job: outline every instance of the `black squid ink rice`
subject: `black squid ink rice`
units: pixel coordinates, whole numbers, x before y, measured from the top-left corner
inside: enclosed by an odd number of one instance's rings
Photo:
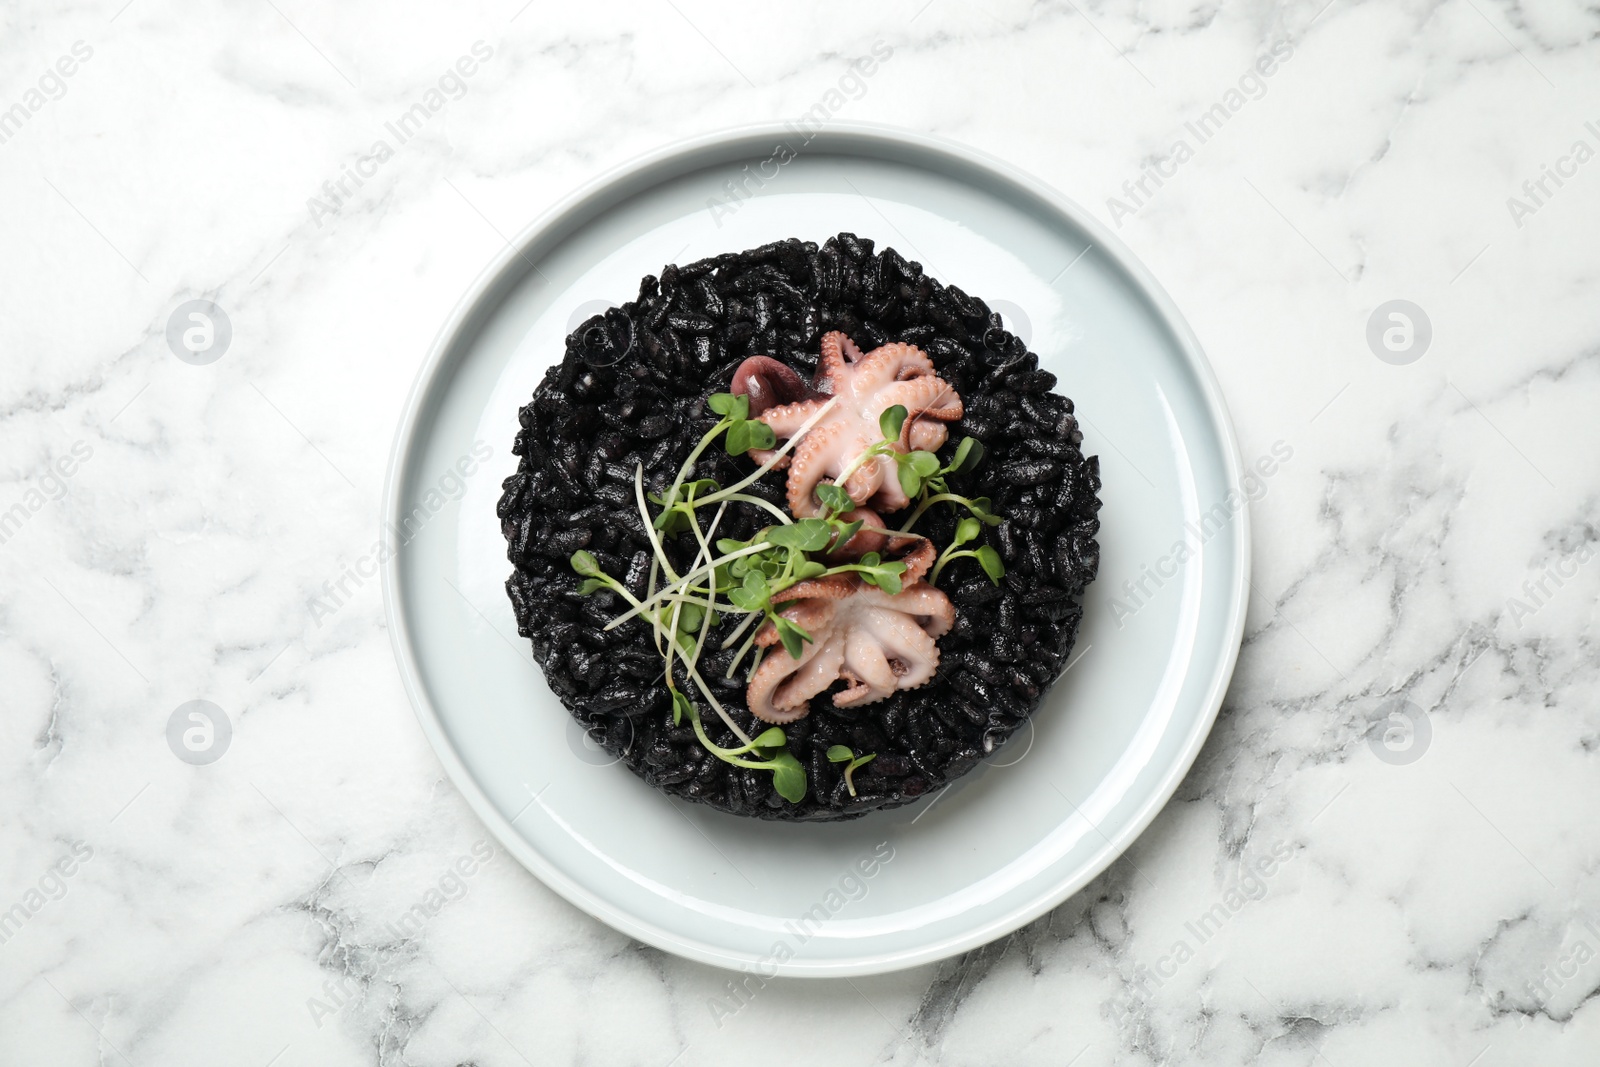
[[[637,299],[581,323],[520,414],[517,472],[504,482],[498,512],[514,571],[505,584],[518,622],[552,690],[594,740],[658,790],[734,814],[784,820],[834,820],[907,803],[967,773],[1019,729],[1066,666],[1082,615],[1081,595],[1098,570],[1099,457],[1084,457],[1072,400],[1053,391],[1057,380],[982,301],[926,275],[920,265],[848,232],[821,244],[792,239],[665,269],[642,281]],[[834,706],[838,684],[810,700],[808,715],[782,725],[782,748],[750,748],[681,671],[669,690],[662,649],[674,642],[640,613],[609,629],[608,624],[667,583],[666,572],[689,573],[704,547],[686,528],[661,532],[659,553],[638,499],[652,495],[651,516],[703,436],[720,424],[707,399],[725,392],[746,357],[771,356],[811,380],[824,334],[840,330],[864,350],[902,341],[922,349],[965,407],[936,456],[949,463],[964,437],[980,441],[981,463],[947,475],[950,495],[984,501],[997,524],[984,523],[968,551],[987,545],[1004,569],[996,582],[976,558],[953,558],[936,582],[955,607],[954,624],[937,639],[938,667],[929,682],[856,707]],[[703,628],[670,650],[682,661],[699,638],[698,674],[747,738],[772,731],[747,710],[748,657],[726,678],[740,649],[722,646],[745,617],[707,615]],[[730,455],[719,443],[698,455],[687,476],[732,487],[760,466],[746,454]],[[725,506],[714,538],[756,543],[774,517],[758,505]],[[938,504],[917,520],[916,531],[944,550],[969,514],[958,505]],[[785,470],[771,470],[742,491],[784,509]],[[804,772],[799,800],[780,795],[779,787]],[[763,650],[767,657],[787,655],[779,643]]]

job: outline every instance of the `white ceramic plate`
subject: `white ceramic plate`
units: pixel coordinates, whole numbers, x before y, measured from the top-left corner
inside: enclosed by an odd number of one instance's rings
[[[386,487],[385,519],[407,542],[383,570],[386,608],[399,666],[424,730],[457,785],[508,851],[574,905],[641,941],[703,962],[788,975],[862,975],[938,960],[1008,933],[1062,901],[1110,864],[1166,803],[1207,735],[1235,663],[1245,608],[1248,538],[1236,448],[1222,397],[1195,339],[1168,298],[1116,239],[1071,202],[1000,163],[952,145],[877,128],[833,128],[808,142],[776,126],[713,136],[659,153],[600,179],[521,234],[461,301],[424,363],[398,429]],[[517,412],[563,349],[564,334],[599,305],[632,299],[641,277],[663,267],[794,235],[818,241],[848,230],[896,249],[1000,310],[1077,403],[1087,452],[1100,454],[1103,475],[1100,577],[1091,587],[1073,661],[1026,728],[973,773],[917,804],[836,825],[790,825],[738,818],[666,798],[593,749],[546,685],[515,625],[503,584],[510,570],[494,511],[501,480],[514,471]],[[1182,540],[1193,554],[1179,565],[1173,547]],[[1144,579],[1136,600],[1122,584]]]

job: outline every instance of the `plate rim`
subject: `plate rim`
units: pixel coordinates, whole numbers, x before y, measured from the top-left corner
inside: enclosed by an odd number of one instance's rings
[[[782,123],[761,123],[727,127],[662,145],[604,171],[555,202],[515,235],[464,291],[432,340],[403,404],[387,464],[379,522],[381,537],[397,527],[403,506],[400,491],[427,401],[454,346],[479,312],[489,310],[535,266],[524,250],[560,231],[589,205],[670,163],[747,141],[794,136],[796,130]],[[1227,607],[1227,651],[1205,691],[1204,705],[1178,755],[1130,818],[1072,874],[999,916],[962,933],[908,949],[826,961],[790,960],[776,966],[776,977],[853,977],[887,973],[944,959],[1003,937],[1055,908],[1101,874],[1139,838],[1170,801],[1209,737],[1238,663],[1246,614],[1251,557],[1250,514],[1244,507],[1234,516],[1232,548],[1239,561]],[[1220,434],[1229,489],[1242,495],[1243,470],[1235,428],[1215,373],[1190,325],[1164,288],[1114,233],[1075,201],[1013,164],[961,142],[885,124],[839,121],[812,133],[803,150],[885,159],[881,148],[951,159],[1031,195],[1087,234],[1148,299],[1196,377],[1207,412]],[[756,966],[762,959],[683,937],[596,897],[539,852],[505,818],[461,758],[421,681],[411,634],[399,605],[399,551],[380,564],[385,618],[402,685],[437,760],[488,831],[534,876],[576,908],[629,937],[694,961],[732,970]]]

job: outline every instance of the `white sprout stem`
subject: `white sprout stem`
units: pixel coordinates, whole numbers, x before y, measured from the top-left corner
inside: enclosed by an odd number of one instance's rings
[[[959,502],[966,499],[955,494],[943,493],[929,498],[922,503],[913,513],[900,530],[899,533],[904,534],[909,533],[912,527],[928,509],[937,503],[950,501]]]
[[[747,675],[747,683],[752,679],[756,671],[759,667],[767,650],[766,646],[757,649],[756,653],[752,660],[751,666]]]
[[[690,571],[641,602],[639,606],[610,621],[603,629],[610,630],[651,606],[654,601],[675,592],[699,578],[714,571],[718,567],[731,560],[766,550],[771,547],[767,542],[761,542],[722,556]]]
[[[831,409],[841,399],[836,395],[820,408],[761,466],[753,473],[732,486],[714,493],[700,501],[703,505],[730,498],[758,480],[767,473],[786,455],[795,447],[798,443]]]
[[[707,593],[705,587],[696,587],[696,589],[683,593],[663,594],[658,597],[658,607],[663,607],[678,603],[703,605],[706,601]],[[725,604],[719,610],[724,614],[729,615],[760,614],[760,612],[752,612],[731,604]]]
[[[751,633],[740,648],[725,675],[726,678],[731,678],[736,670],[738,665],[749,651],[760,630]]]
[[[748,747],[752,744],[751,738],[744,732],[715,698],[698,671],[698,661],[711,627],[711,615],[715,607],[715,585],[714,580],[710,586],[693,659],[684,659],[685,670],[729,729]],[[712,556],[710,539],[713,535],[727,506],[725,502],[720,505],[707,534],[701,534],[698,524],[691,518],[691,524],[701,548],[694,561],[695,568],[699,566],[701,559],[708,559]]]
[[[832,482],[836,487],[843,488],[848,479],[869,461],[880,458],[883,454],[875,451],[878,443],[874,443],[857,456],[844,468],[842,473]]]
[[[748,615],[721,645],[721,650],[725,650],[733,646],[748,627],[759,617],[765,613],[752,611]],[[728,676],[731,677],[731,670]]]
[[[635,486],[637,503],[647,536],[651,542],[656,556],[669,576],[676,581],[678,577],[667,558],[647,507],[643,487],[643,469],[642,462],[636,466]]]
[[[611,584],[607,586],[637,608],[642,607],[641,602],[634,597],[621,582],[611,579]],[[653,613],[646,612],[643,616],[651,624],[659,645],[665,630],[663,625],[657,616]]]
[[[659,559],[652,558],[647,588],[646,603],[655,599],[655,588],[659,573]],[[660,631],[657,627],[653,632],[659,654],[665,657],[665,650],[662,644]],[[637,606],[641,603],[630,596],[630,602]]]
[[[665,675],[671,688],[673,654],[678,647],[676,636],[683,603],[689,602],[689,598],[675,598],[670,627],[664,627],[654,615],[646,613],[656,631],[659,645],[661,637],[665,638]],[[684,671],[694,682],[725,724],[745,745],[751,745],[751,740],[716,699],[698,671],[697,663],[683,659]],[[636,490],[641,512],[657,553],[670,574],[674,573],[665,562],[665,558],[644,505],[641,464],[636,471]],[[635,605],[627,617],[643,612],[647,603],[636,600],[630,593],[624,592],[624,597]],[[708,616],[703,619],[700,641],[696,651],[696,660],[710,626]],[[709,541],[700,536],[702,548],[695,561],[696,565],[709,549]],[[720,508],[712,524],[712,532],[723,514]],[[690,575],[678,580],[675,585],[691,580],[696,572],[692,571]],[[710,603],[714,603],[714,589],[713,585]],[[694,524],[696,532],[699,537],[698,522]],[[612,621],[611,627],[619,623],[621,619]]]
[[[677,602],[672,607],[670,617],[670,623],[667,628],[668,635],[667,650],[664,656],[666,675],[669,681],[669,688],[671,688],[673,657],[678,645],[677,636],[682,607],[682,602]]]
[[[687,672],[710,704],[724,722],[746,746],[752,745],[752,740],[732,719],[712,692],[707,684],[694,665],[686,665]]]
[[[762,507],[780,520],[784,524],[791,524],[793,521],[788,514],[768,501],[749,494],[736,494],[729,497],[728,500],[746,503]]]
[[[724,427],[720,419],[717,424],[702,437],[700,441],[681,467],[671,488],[664,499],[670,504],[676,504],[677,492],[699,458],[710,443]]]
[[[714,580],[708,587],[708,592],[705,604],[705,614],[696,644],[693,663],[697,666],[707,638],[712,627],[711,620],[715,610],[716,587]],[[697,538],[701,546],[701,555],[696,558],[697,565],[701,557],[711,558],[710,540],[727,506],[725,502],[720,505],[708,532],[704,536],[700,533],[698,523],[692,523]]]
[[[894,530],[883,527],[864,525],[859,532],[868,532],[879,533],[889,537],[908,537],[921,540],[927,540],[926,535],[917,534],[904,530]]]

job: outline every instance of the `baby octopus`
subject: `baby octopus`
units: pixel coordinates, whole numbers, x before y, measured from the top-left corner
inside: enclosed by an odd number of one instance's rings
[[[835,330],[822,337],[817,375],[808,387],[792,368],[769,356],[750,356],[733,375],[732,392],[748,396],[751,416],[769,425],[780,442],[791,437],[833,397],[839,401],[776,466],[790,463],[786,497],[791,513],[800,518],[816,516],[822,509],[813,492],[823,478],[836,478],[867,448],[882,438],[878,419],[890,406],[903,405],[908,411],[897,447],[901,450],[936,450],[948,439],[945,422],[962,418],[962,401],[953,388],[936,375],[930,357],[914,345],[898,342],[885,344],[865,354],[843,333]],[[910,503],[899,484],[896,465],[889,457],[876,457],[860,466],[843,486],[855,502],[888,514]],[[761,463],[771,459],[771,451],[752,450],[751,456]]]
[[[849,684],[832,698],[837,707],[854,707],[882,700],[898,689],[912,689],[931,681],[940,660],[936,640],[954,624],[954,606],[943,592],[921,581],[936,557],[933,543],[919,538],[916,548],[902,559],[907,565],[901,591],[893,596],[850,575],[838,574],[798,583],[780,595],[790,604],[779,613],[811,635],[798,660],[776,649],[765,656],[749,682],[746,693],[749,710],[762,721],[777,724],[789,723],[808,715],[810,701],[841,679]],[[770,620],[757,633],[756,644],[768,648],[780,639]]]

